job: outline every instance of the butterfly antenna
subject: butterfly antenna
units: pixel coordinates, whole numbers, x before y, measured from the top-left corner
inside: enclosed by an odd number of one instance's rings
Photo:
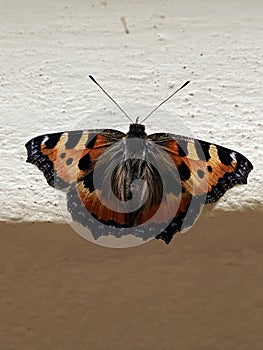
[[[132,123],[134,123],[133,121],[127,114],[114,99],[109,95],[101,85],[97,82],[93,76],[89,75],[89,78],[104,92],[108,97],[122,112]]]
[[[174,92],[167,98],[163,101],[148,114],[141,122],[142,123],[147,119],[158,109],[178,92],[182,89],[191,82],[189,81],[186,82],[178,89]]]

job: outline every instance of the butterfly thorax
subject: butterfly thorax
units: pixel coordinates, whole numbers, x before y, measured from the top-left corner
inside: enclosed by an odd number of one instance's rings
[[[141,124],[135,123],[134,124],[130,124],[130,127],[128,133],[126,135],[127,138],[141,138],[145,139],[147,136],[147,134],[145,132],[145,126]]]

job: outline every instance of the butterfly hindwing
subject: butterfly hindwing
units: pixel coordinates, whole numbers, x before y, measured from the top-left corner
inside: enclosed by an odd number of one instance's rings
[[[76,185],[72,185],[68,193],[68,208],[74,220],[91,229],[94,235],[103,234],[109,234],[111,226],[119,228],[134,228],[133,234],[145,240],[153,237],[159,233],[158,228],[173,219],[180,204],[181,191],[180,180],[171,163],[169,155],[151,141],[131,140],[125,138],[115,143],[101,154],[94,168],[90,168],[79,176]],[[158,171],[160,168],[164,171],[163,177],[167,180],[165,184]],[[135,228],[147,222],[143,230]],[[141,180],[140,185],[135,181]],[[130,233],[123,231],[123,235]],[[134,200],[134,206],[130,203]],[[89,212],[95,220],[92,219]]]

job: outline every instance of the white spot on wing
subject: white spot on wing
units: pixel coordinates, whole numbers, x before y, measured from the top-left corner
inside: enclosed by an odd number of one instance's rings
[[[237,162],[235,154],[235,152],[232,152],[230,155],[235,162]]]
[[[46,134],[43,139],[42,143],[46,143],[47,140],[49,140],[49,138]]]

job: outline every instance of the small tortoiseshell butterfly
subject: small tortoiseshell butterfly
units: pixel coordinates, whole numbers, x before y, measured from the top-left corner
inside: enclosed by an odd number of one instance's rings
[[[168,244],[175,233],[193,225],[204,204],[216,202],[229,189],[238,184],[246,184],[248,175],[253,168],[249,160],[238,152],[213,144],[192,138],[166,133],[145,134],[145,126],[136,122],[131,124],[127,134],[111,129],[69,131],[38,136],[26,143],[28,155],[27,162],[34,164],[43,172],[48,184],[67,193],[68,208],[73,220],[89,228],[95,238],[111,233],[118,237],[125,234],[125,229],[131,229],[134,234],[144,240],[154,237],[163,240]],[[188,83],[185,84],[154,109],[142,122],[148,118],[154,111]],[[132,121],[129,117],[98,83],[90,77],[122,111]]]

